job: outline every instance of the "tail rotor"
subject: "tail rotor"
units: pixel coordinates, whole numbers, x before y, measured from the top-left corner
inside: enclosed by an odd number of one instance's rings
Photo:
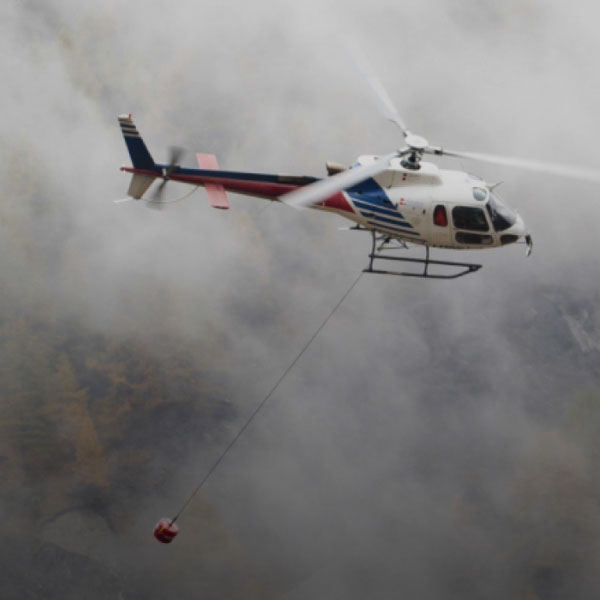
[[[148,206],[155,209],[161,209],[166,204],[171,202],[168,200],[164,200],[164,191],[167,184],[172,173],[179,168],[179,163],[186,151],[180,147],[174,146],[170,148],[169,161],[166,167],[162,171],[162,180],[159,186],[154,191],[151,196],[147,201]]]

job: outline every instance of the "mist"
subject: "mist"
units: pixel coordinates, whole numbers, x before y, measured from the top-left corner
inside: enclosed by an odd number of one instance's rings
[[[203,189],[157,212],[141,202],[112,203],[125,196],[130,177],[118,169],[130,160],[115,117],[130,112],[156,161],[166,160],[171,145],[188,149],[184,164],[194,165],[194,152],[216,153],[222,169],[323,176],[327,159],[350,165],[358,155],[388,153],[400,144],[399,132],[382,118],[343,48],[356,43],[369,58],[409,127],[435,145],[589,166],[600,164],[598,147],[600,91],[596,4],[582,0],[575,8],[556,1],[293,2],[102,2],[87,6],[70,0],[9,2],[0,6],[2,85],[0,236],[0,348],[0,462],[6,484],[0,500],[13,546],[2,550],[0,582],[9,598],[387,598],[590,598],[598,594],[598,458],[600,318],[595,220],[599,213],[595,185],[444,158],[439,165],[473,172],[487,181],[503,181],[498,191],[531,227],[535,248],[528,259],[523,246],[437,256],[484,263],[477,274],[445,282],[364,275],[182,515],[179,538],[164,548],[151,537],[156,520],[174,514],[368,263],[369,236],[338,230],[348,224],[338,217],[230,194],[230,211],[211,210]],[[169,182],[166,195],[177,199],[189,190]]]

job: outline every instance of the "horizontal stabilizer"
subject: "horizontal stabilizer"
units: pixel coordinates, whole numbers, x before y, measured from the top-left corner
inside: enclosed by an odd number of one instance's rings
[[[209,199],[210,205],[215,208],[224,209],[228,209],[229,205],[227,195],[224,187],[220,184],[206,183],[204,185]],[[198,164],[201,169],[219,170],[218,162],[215,155],[196,153]]]
[[[346,170],[348,169],[348,167],[339,163],[327,161],[326,164],[326,168],[329,176],[333,175]]]

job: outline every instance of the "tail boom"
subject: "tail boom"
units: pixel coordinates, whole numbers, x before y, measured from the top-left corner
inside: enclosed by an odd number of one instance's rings
[[[208,154],[197,154],[198,168],[188,168],[170,164],[156,163],[147,148],[134,123],[130,113],[117,117],[132,161],[132,166],[124,166],[120,169],[133,175],[128,192],[129,196],[140,200],[156,178],[162,178],[198,186],[205,187],[211,206],[222,209],[229,208],[226,191],[277,201],[282,196],[300,187],[313,183],[320,178],[314,177],[220,170],[215,156]],[[340,209],[338,199],[331,198],[314,206],[322,208]],[[343,207],[344,212],[353,212],[351,208]]]

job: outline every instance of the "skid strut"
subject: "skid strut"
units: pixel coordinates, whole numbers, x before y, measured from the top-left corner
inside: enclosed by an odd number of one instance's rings
[[[374,231],[371,231],[372,237],[372,248],[369,257],[369,266],[362,272],[379,274],[438,279],[454,279],[477,271],[483,266],[478,264],[448,261],[431,260],[429,256],[430,254],[430,248],[425,246],[426,255],[424,259],[394,256],[387,254],[382,254],[381,251],[388,240],[385,237],[383,243],[377,248],[377,237]],[[374,260],[402,261],[403,262],[423,264],[423,272],[406,272],[378,269],[374,268]],[[447,267],[452,267],[460,269],[458,272],[447,274],[433,274],[429,273],[429,266],[432,265]]]

